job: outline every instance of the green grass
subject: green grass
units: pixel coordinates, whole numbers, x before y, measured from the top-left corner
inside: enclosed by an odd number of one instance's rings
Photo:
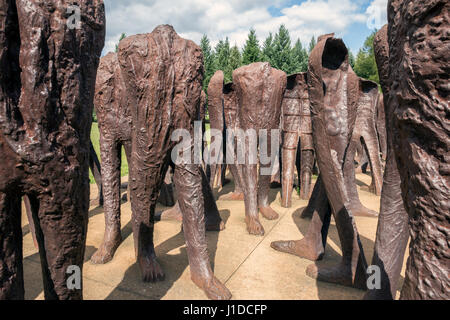
[[[94,122],[92,125],[91,134],[91,140],[93,144],[95,150],[100,161],[101,162],[100,154],[99,137],[98,123]],[[125,176],[128,175],[128,164],[125,153],[124,149],[122,147],[122,157],[121,172],[121,176]],[[95,185],[95,181],[91,171],[90,169],[90,183]]]

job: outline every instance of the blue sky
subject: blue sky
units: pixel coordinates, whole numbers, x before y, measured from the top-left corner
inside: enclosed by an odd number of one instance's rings
[[[270,32],[276,33],[280,24],[285,24],[291,33],[292,41],[301,40],[304,45],[308,44],[312,36],[317,37],[322,34],[335,32],[337,37],[342,37],[351,50],[356,54],[366,38],[374,28],[380,28],[386,21],[387,0],[222,0],[218,1],[202,0],[105,0],[107,23],[107,35],[104,53],[114,50],[115,44],[123,31],[128,35],[151,32],[158,24],[171,24],[181,36],[199,43],[203,34],[207,34],[214,46],[221,39],[228,37],[231,43],[242,47],[245,42],[250,28],[255,28],[260,41],[264,40]]]

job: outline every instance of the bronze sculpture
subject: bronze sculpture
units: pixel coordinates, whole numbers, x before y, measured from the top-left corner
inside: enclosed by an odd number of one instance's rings
[[[112,260],[115,252],[122,241],[121,233],[120,214],[120,209],[121,201],[120,197],[121,177],[121,167],[122,147],[124,147],[129,166],[130,173],[133,167],[131,163],[131,131],[132,123],[130,107],[124,82],[122,76],[116,53],[109,53],[101,59],[97,74],[95,97],[94,104],[97,116],[100,135],[100,143],[102,166],[101,166],[103,185],[105,220],[105,227],[104,240],[95,254],[91,257],[91,261],[96,264],[103,264]]]
[[[24,299],[21,220],[21,197],[26,194],[29,198],[42,266],[45,299],[82,299],[82,287],[71,290],[67,285],[69,267],[76,266],[82,272],[88,219],[89,193],[89,146],[96,72],[105,36],[105,23],[104,6],[102,1],[79,2],[78,7],[83,19],[74,31],[75,26],[70,24],[66,13],[71,1],[48,0],[44,6],[41,1],[28,0],[22,1],[1,0],[0,5],[0,23],[3,27],[0,38],[0,152],[2,159],[0,166],[0,248],[0,299]]]
[[[263,130],[267,130],[267,153],[272,154],[271,138],[274,130],[279,129],[282,100],[286,87],[287,77],[285,73],[271,67],[269,63],[255,63],[233,71],[233,83],[238,103],[238,114],[237,119],[238,127],[244,131],[255,130],[257,136]],[[257,161],[252,162],[251,158],[256,158],[250,149],[252,144],[251,137],[247,136],[238,144],[238,148],[246,147],[245,164],[239,164],[239,174],[243,188],[245,205],[247,231],[254,235],[264,235],[264,229],[259,220],[259,211],[266,219],[273,220],[280,216],[270,207],[268,196],[270,184],[271,173],[264,175],[261,170],[270,167],[273,163],[260,163],[260,171],[258,175]],[[279,149],[279,141],[275,147]]]
[[[379,93],[378,89],[378,85],[374,82],[360,78],[358,88],[359,87],[357,113],[352,135],[352,139],[354,144],[363,147],[371,169],[372,181],[371,185],[369,187],[369,191],[377,195],[381,195],[382,179],[382,167],[380,154],[381,152],[377,129],[377,113]]]
[[[448,1],[429,1],[415,2],[399,0],[390,0],[388,6],[388,15],[389,25],[380,31],[375,41],[376,54],[385,97],[388,139],[388,155],[386,173],[391,172],[391,181],[384,186],[382,201],[382,211],[378,228],[373,264],[379,266],[383,273],[381,290],[371,290],[365,298],[384,299],[394,299],[408,236],[408,221],[411,238],[410,250],[405,279],[401,294],[401,299],[449,299],[450,282],[448,276],[449,259],[448,254],[449,207],[448,198],[450,191],[448,180],[450,170],[448,152],[450,148],[448,123],[448,73],[450,69],[448,45],[449,19],[450,5]]]
[[[311,117],[306,73],[300,73],[289,76],[287,82],[287,87],[283,102],[282,128],[283,132],[282,155],[282,206],[288,208],[292,206],[292,192],[294,177],[294,169],[297,162],[297,154],[299,153],[300,166],[298,172],[300,191],[300,198],[305,200],[309,199],[310,193],[312,173],[314,162],[314,150],[312,132]]]
[[[380,266],[381,274],[381,288],[370,290],[365,298],[379,300],[386,299],[390,300],[395,298],[407,244],[409,239],[408,226],[408,216],[401,196],[400,175],[395,158],[395,152],[393,142],[394,131],[387,130],[387,155],[382,194],[380,212],[377,230],[377,234],[372,265]],[[389,94],[392,83],[389,68],[389,54],[388,31],[387,24],[376,35],[374,39],[374,49],[380,77],[380,81],[384,95],[386,120],[386,127],[394,129],[391,123],[394,110],[392,105],[388,104],[389,98]]]
[[[133,36],[121,41],[119,47],[119,61],[130,99],[133,125],[132,134],[132,147],[131,196],[133,231],[137,261],[144,281],[156,281],[164,279],[164,274],[157,260],[153,243],[154,211],[159,189],[171,160],[171,153],[181,146],[183,156],[176,152],[172,158],[175,163],[174,181],[176,185],[178,201],[183,215],[183,229],[185,234],[192,281],[212,299],[231,299],[231,293],[214,275],[209,262],[205,234],[205,226],[203,213],[202,172],[200,165],[193,162],[191,157],[194,152],[192,142],[179,145],[180,140],[174,141],[174,131],[183,129],[188,131],[192,138],[194,131],[194,125],[200,104],[203,75],[203,56],[200,48],[192,42],[180,38],[171,26],[164,25],[156,28],[152,33]]]
[[[235,185],[235,190],[231,194],[221,197],[221,200],[244,200],[244,198],[237,165],[236,163],[225,164],[226,160],[227,153],[236,153],[235,149],[226,150],[229,148],[233,148],[234,144],[227,140],[227,133],[235,132],[237,125],[237,119],[238,109],[235,90],[232,83],[225,84],[223,71],[218,70],[213,76],[208,87],[208,92],[209,102],[208,106],[211,124],[211,129],[214,129],[221,133],[222,137],[221,157],[217,155],[211,150],[211,156],[216,157],[215,161],[219,163],[211,163],[211,185],[215,187],[222,186],[226,169],[228,167],[233,176]],[[212,137],[213,144],[217,137]],[[224,164],[220,164],[222,160]]]
[[[359,200],[355,183],[354,158],[356,146],[351,138],[358,111],[359,89],[360,80],[352,70],[348,62],[348,52],[342,40],[334,38],[334,35],[324,35],[320,39],[310,56],[308,82],[313,128],[314,145],[316,151],[320,174],[307,210],[312,213],[312,220],[305,238],[299,241],[278,241],[271,244],[274,249],[315,261],[322,259],[332,212],[335,218],[343,254],[341,262],[338,266],[320,268],[314,264],[308,267],[307,271],[308,275],[319,280],[359,288],[366,288],[366,273],[367,265],[354,219],[355,215],[375,216],[376,213],[362,206]]]
[[[226,150],[225,141],[225,130],[224,107],[222,90],[223,92],[224,75],[222,71],[217,71],[211,79],[208,88],[208,107],[210,122],[210,126],[212,134],[211,139],[211,148],[209,153],[210,165],[210,180],[211,188],[218,188],[223,186],[224,184],[226,170],[225,155]],[[220,142],[219,148],[212,147]],[[216,135],[220,133],[220,137]]]

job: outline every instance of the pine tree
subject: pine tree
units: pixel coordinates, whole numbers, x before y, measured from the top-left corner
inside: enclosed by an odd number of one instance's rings
[[[259,42],[256,35],[256,31],[253,29],[251,29],[243,51],[243,64],[246,65],[256,62],[261,61],[261,53],[259,45]]]
[[[272,33],[271,32],[264,42],[262,52],[262,60],[266,62],[269,62],[272,66],[274,63],[274,47],[275,43],[274,42],[274,38]]]
[[[215,57],[215,70],[221,70],[225,72],[227,71],[229,64],[231,50],[229,40],[227,37],[225,41],[221,40],[219,42],[216,46],[215,51],[216,52]]]
[[[350,49],[348,50],[349,54],[349,63],[350,65],[354,70],[355,66],[355,58],[351,50]]]
[[[275,42],[274,48],[273,67],[281,70],[286,72],[286,73],[290,74],[294,71],[295,67],[292,60],[291,45],[291,41],[289,32],[287,28],[282,24],[279,29],[278,33],[276,34],[274,44]]]
[[[315,47],[317,43],[315,37],[313,36],[310,42],[309,47],[309,53],[311,53],[314,48]]]
[[[379,79],[378,70],[375,58],[374,50],[373,46],[373,42],[376,32],[375,30],[365,41],[364,45],[359,51],[356,58],[354,69],[355,73],[360,77],[379,83]]]
[[[201,42],[200,46],[203,52],[204,60],[204,73],[203,90],[206,91],[210,81],[216,70],[215,71],[214,60],[215,60],[214,53],[211,47],[210,42],[210,41],[206,35],[204,35],[201,40]]]
[[[308,53],[301,43],[300,39],[298,39],[295,45],[292,50],[292,59],[294,68],[293,73],[307,72],[309,59]]]
[[[225,81],[227,82],[231,82],[232,80],[232,72],[242,66],[242,56],[238,47],[236,45],[232,47],[230,54],[228,67],[225,73]]]
[[[119,39],[119,41],[116,45],[115,48],[115,52],[117,53],[119,48],[119,44],[125,37],[126,39],[126,34],[124,33],[122,33]]]

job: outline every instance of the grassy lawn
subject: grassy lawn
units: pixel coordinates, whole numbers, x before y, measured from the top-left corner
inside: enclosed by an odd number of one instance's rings
[[[101,162],[100,154],[99,137],[98,123],[93,122],[91,132],[91,140],[93,144],[95,150],[100,161]],[[125,176],[128,175],[128,165],[124,149],[122,147],[122,159],[121,172],[121,176]],[[90,179],[91,185],[95,183],[91,170],[90,172]]]

